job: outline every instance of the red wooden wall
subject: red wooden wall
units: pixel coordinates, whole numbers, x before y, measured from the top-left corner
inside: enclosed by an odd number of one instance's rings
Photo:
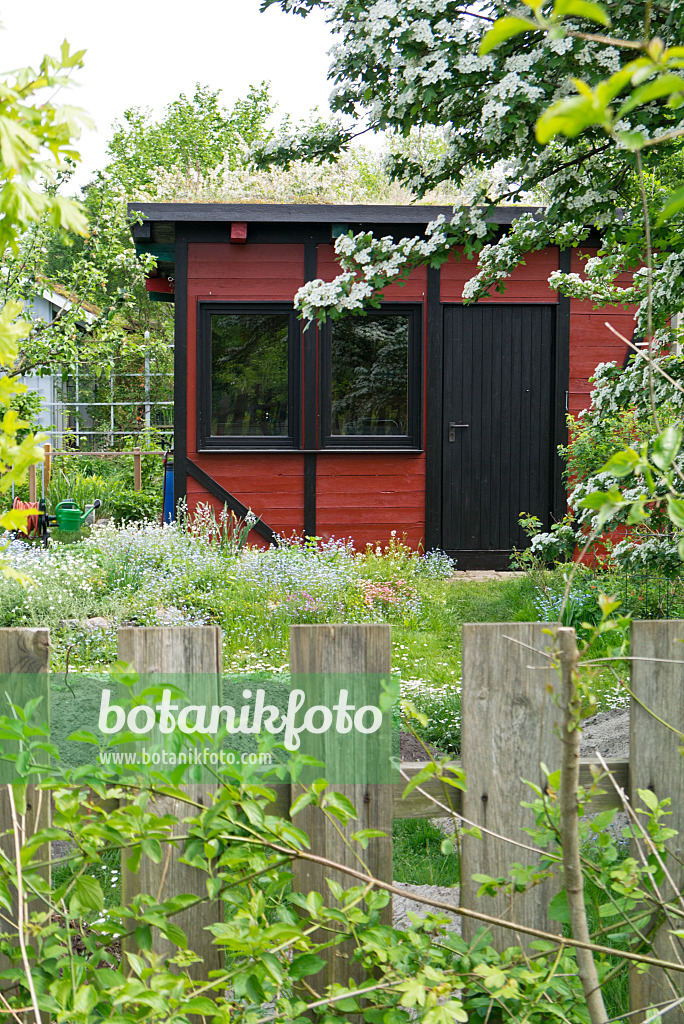
[[[304,458],[301,452],[262,453],[258,452],[216,453],[198,453],[196,431],[196,368],[197,302],[202,301],[278,301],[291,302],[295,293],[304,282],[304,245],[226,244],[191,243],[188,247],[188,369],[187,392],[187,455],[223,487],[250,508],[277,532],[288,536],[303,529],[303,476]],[[198,501],[210,502],[218,508],[221,504],[208,494],[189,474],[187,480],[188,505],[191,510]],[[259,540],[253,532],[250,540]]]
[[[616,361],[621,365],[628,351],[628,347],[612,333],[606,325],[606,321],[631,342],[634,329],[634,312],[618,306],[609,306],[596,310],[592,303],[571,298],[570,339],[569,412],[575,415],[590,405],[591,385],[589,381],[598,363]],[[571,272],[584,276],[583,269],[587,257],[595,257],[597,249],[572,249]],[[631,283],[630,277],[626,275],[617,282],[624,285]]]
[[[188,309],[187,456],[281,535],[301,534],[304,528],[304,454],[298,451],[217,453],[197,453],[195,380],[196,374],[197,301],[290,301],[304,281],[304,244],[249,244],[191,243],[188,248]],[[393,530],[415,548],[423,541],[425,526],[425,453],[352,453],[329,451],[317,454],[317,534],[323,537],[352,537],[357,545],[387,543]],[[606,319],[630,339],[633,331],[633,315],[618,307],[595,311],[588,302],[571,301],[569,410],[575,414],[589,403],[589,378],[598,362],[623,359],[627,348],[604,327]],[[483,302],[556,303],[558,295],[548,287],[548,275],[559,266],[557,248],[530,254],[507,282],[504,294],[494,292]],[[476,270],[473,261],[451,259],[441,270],[441,302],[461,303],[463,286]],[[384,292],[387,302],[424,302],[428,273],[423,267],[412,274],[404,286],[393,285]],[[317,276],[329,281],[338,272],[332,244],[317,246]],[[199,501],[220,505],[188,474],[188,504],[191,509]],[[578,251],[572,251],[572,271],[581,272],[583,262]]]

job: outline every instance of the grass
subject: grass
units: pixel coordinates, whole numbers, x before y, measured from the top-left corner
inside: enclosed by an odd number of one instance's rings
[[[460,873],[459,860],[456,854],[445,855],[441,851],[441,845],[444,838],[442,831],[427,819],[405,819],[395,821],[393,828],[394,877],[396,881],[418,885],[453,886],[460,884]]]

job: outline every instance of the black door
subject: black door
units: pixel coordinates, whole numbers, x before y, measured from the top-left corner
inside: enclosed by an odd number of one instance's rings
[[[536,514],[548,529],[552,499],[554,463],[553,432],[555,346],[555,306],[494,305],[444,306],[443,499],[443,548],[458,557],[460,567],[507,567],[511,548],[526,546],[527,541],[517,522],[521,512]]]

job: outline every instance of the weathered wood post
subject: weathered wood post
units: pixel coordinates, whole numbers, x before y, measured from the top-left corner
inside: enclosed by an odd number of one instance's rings
[[[311,730],[300,733],[301,751],[324,762],[325,768],[311,768],[308,780],[322,777],[330,781],[329,790],[343,793],[353,803],[359,819],[344,827],[327,819],[320,808],[307,806],[296,815],[294,822],[310,836],[312,851],[338,863],[365,871],[382,880],[392,881],[392,824],[393,818],[391,713],[385,712],[379,730],[367,734],[362,731],[371,725],[373,713],[360,714],[361,707],[379,707],[383,680],[390,680],[391,636],[389,625],[292,625],[290,632],[290,662],[293,688],[303,690],[306,697],[298,718],[305,723],[306,709],[317,706],[329,709],[333,720],[330,729],[317,735]],[[300,892],[320,891],[325,901],[332,900],[326,878],[335,880],[345,889],[360,883],[343,874],[305,860],[294,861],[293,890]],[[362,973],[350,964],[351,945],[347,943],[327,950],[327,968],[308,981],[319,990],[332,983],[344,984]],[[352,727],[343,733],[336,731],[338,708],[345,689]],[[387,837],[372,839],[366,851],[349,836],[363,829],[376,829],[385,832]],[[326,715],[319,710],[310,719],[314,728],[320,728]],[[391,901],[382,913],[384,923],[391,923]],[[291,801],[296,800],[298,789],[292,786]]]
[[[118,634],[118,657],[130,664],[142,675],[140,689],[153,684],[162,685],[165,677],[176,686],[181,686],[186,691],[189,704],[213,706],[221,704],[221,628],[212,626],[189,628],[120,628]],[[197,869],[178,862],[183,850],[181,842],[176,850],[172,848],[168,861],[165,847],[161,864],[156,864],[143,855],[137,875],[127,870],[125,856],[122,865],[122,902],[126,906],[136,894],[145,893],[161,900],[184,893],[206,897],[206,875]],[[222,906],[216,901],[205,901],[176,915],[173,920],[186,932],[189,948],[203,958],[203,963],[193,964],[188,969],[191,976],[200,979],[206,978],[209,971],[218,970],[223,966],[222,952],[212,942],[212,935],[204,929],[222,919]],[[174,815],[181,819],[193,813],[192,808],[180,801],[167,797],[161,797],[154,801],[154,813]],[[153,929],[153,950],[163,956],[175,955],[178,949]],[[211,787],[198,783],[185,785],[190,797],[204,801],[209,799]]]
[[[665,861],[676,889],[665,879],[658,887],[666,900],[677,899],[684,883],[684,760],[681,751],[681,735],[666,727],[665,723],[684,733],[684,621],[636,621],[632,623],[631,646],[632,661],[631,676],[632,700],[630,714],[630,800],[634,808],[645,806],[638,794],[638,790],[650,790],[661,800],[670,798],[669,815],[662,821],[665,827],[677,830],[678,834],[666,844],[672,855]],[[675,999],[684,989],[684,976],[675,974],[670,981],[664,971],[652,967],[647,973],[632,971],[630,975],[630,1009],[637,1010]],[[677,917],[675,925],[663,923],[654,940],[654,955],[670,961],[684,959],[684,941],[671,935],[672,927],[681,928],[681,918]],[[681,1006],[667,1014],[667,1021],[684,1021],[684,1011]],[[637,1022],[643,1021],[648,1016],[645,1012],[632,1018]],[[679,915],[683,905],[679,899]]]
[[[466,788],[462,798],[463,816],[477,825],[532,847],[532,843],[524,828],[534,825],[533,812],[520,806],[522,801],[531,801],[535,796],[523,779],[544,787],[546,781],[539,764],[543,763],[552,771],[561,765],[561,744],[555,727],[560,715],[553,696],[559,689],[559,677],[546,652],[552,641],[543,623],[508,623],[500,624],[463,624],[462,732],[462,762],[466,775]],[[461,902],[464,907],[557,933],[558,925],[547,918],[548,904],[559,887],[556,878],[548,879],[524,894],[477,897],[480,884],[471,878],[477,873],[495,877],[508,876],[510,864],[537,864],[543,856],[483,833],[481,839],[463,835],[461,871]],[[499,950],[521,943],[514,930],[493,927],[489,941]],[[482,925],[464,916],[462,923],[464,937],[469,942]]]
[[[43,698],[35,716],[35,721],[49,723],[49,630],[42,628],[0,628],[0,714],[11,716],[10,704],[23,706],[36,697]],[[0,848],[11,860],[16,861],[15,830],[7,786],[16,779],[13,763],[2,760],[0,764]],[[29,838],[39,829],[48,827],[50,822],[50,800],[48,794],[39,794],[34,783],[27,789],[27,811],[25,819],[25,838]],[[2,752],[6,753],[18,751],[18,744],[2,740]],[[4,957],[0,957],[0,969],[6,969],[9,965]],[[16,894],[13,895],[13,919],[16,913]],[[49,858],[49,846],[45,847],[43,860]],[[44,872],[49,878],[49,868]]]
[[[45,443],[44,448],[44,489],[43,498],[49,487],[51,475],[52,449],[50,443]]]
[[[138,491],[142,490],[141,454],[141,449],[137,447],[133,449],[134,467],[134,490]]]

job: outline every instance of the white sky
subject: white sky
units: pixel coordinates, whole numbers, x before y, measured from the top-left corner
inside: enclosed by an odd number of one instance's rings
[[[95,132],[84,132],[80,143],[83,165],[75,182],[83,185],[91,171],[104,163],[106,143],[112,122],[131,106],[151,107],[158,113],[181,92],[192,94],[196,83],[222,90],[221,100],[227,106],[246,93],[249,85],[268,79],[280,114],[291,113],[295,118],[304,117],[317,105],[326,114],[330,85],[326,79],[332,37],[322,17],[317,13],[305,19],[282,13],[278,7],[259,14],[259,0],[88,0],[18,0],[0,5],[0,54],[0,73],[26,65],[37,66],[44,53],[57,54],[65,37],[73,50],[86,49],[85,67],[73,74],[80,86],[61,93],[63,101],[84,108],[96,122]]]

